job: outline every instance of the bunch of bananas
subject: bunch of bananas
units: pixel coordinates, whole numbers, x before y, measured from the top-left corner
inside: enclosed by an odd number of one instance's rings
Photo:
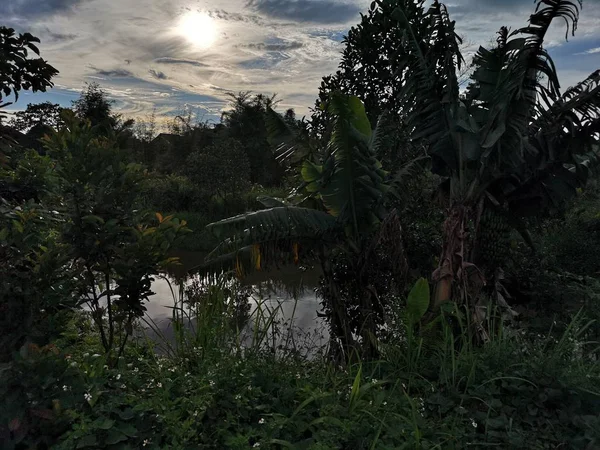
[[[508,255],[510,247],[510,227],[505,216],[492,208],[486,208],[483,213],[480,220],[478,234],[478,241],[479,255],[485,265],[491,268],[500,267]]]

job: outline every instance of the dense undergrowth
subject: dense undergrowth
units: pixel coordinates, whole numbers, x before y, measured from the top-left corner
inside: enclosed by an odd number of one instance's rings
[[[109,368],[91,324],[83,315],[73,316],[60,339],[42,348],[32,345],[23,349],[14,366],[2,372],[2,394],[4,405],[1,414],[3,448],[27,448],[44,443],[56,449],[95,448],[125,449],[142,448],[208,449],[281,448],[312,449],[450,449],[498,447],[520,449],[555,448],[592,449],[600,444],[600,365],[585,342],[585,320],[579,314],[561,335],[530,336],[527,332],[509,332],[478,348],[455,336],[448,325],[436,338],[413,337],[383,347],[380,360],[352,364],[341,370],[320,359],[306,360],[291,352],[259,350],[258,346],[248,348],[182,345],[176,357],[159,357],[142,342],[130,346],[114,367]]]

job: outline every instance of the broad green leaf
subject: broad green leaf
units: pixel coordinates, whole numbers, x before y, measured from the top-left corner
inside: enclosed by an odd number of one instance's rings
[[[105,443],[111,445],[116,444],[120,442],[126,441],[128,439],[126,435],[119,431],[113,428],[113,429],[109,430],[106,438]]]
[[[96,437],[93,435],[87,435],[80,439],[78,443],[76,448],[78,449],[88,447],[96,446],[97,442]]]
[[[354,96],[350,96],[348,99],[348,104],[353,114],[352,125],[362,134],[368,137],[370,137],[372,133],[371,125],[368,119],[365,109],[364,105],[358,97]]]
[[[430,290],[429,285],[426,279],[420,278],[415,284],[408,295],[407,304],[407,313],[411,321],[414,323],[418,322],[424,315],[429,307],[430,299]]]

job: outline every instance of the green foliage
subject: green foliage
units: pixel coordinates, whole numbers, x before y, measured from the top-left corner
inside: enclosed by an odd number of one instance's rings
[[[62,240],[68,245],[69,255],[77,272],[82,300],[90,306],[94,320],[99,329],[105,351],[111,357],[116,345],[120,355],[131,332],[133,321],[145,313],[144,303],[153,294],[150,288],[153,277],[170,261],[167,256],[172,243],[185,228],[185,222],[156,213],[156,221],[134,210],[142,175],[141,167],[126,163],[124,152],[109,138],[96,134],[89,124],[65,115],[67,126],[46,139],[47,149],[57,162],[55,170],[59,178],[59,186],[69,219],[61,229]]]
[[[409,293],[407,300],[406,311],[411,324],[415,324],[422,319],[429,307],[430,299],[430,293],[429,284],[426,279],[420,278],[415,284]]]
[[[41,58],[29,58],[30,51],[39,56],[39,51],[35,44],[41,41],[29,33],[17,35],[14,29],[3,26],[0,29],[0,107],[4,107],[11,103],[2,103],[2,96],[7,97],[12,93],[17,101],[20,90],[28,90],[45,92],[47,88],[53,86],[51,79],[59,72]]]

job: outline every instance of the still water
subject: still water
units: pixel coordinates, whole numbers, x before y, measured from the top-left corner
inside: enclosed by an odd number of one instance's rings
[[[288,266],[265,272],[256,272],[241,281],[243,285],[252,287],[248,298],[251,308],[251,316],[257,308],[261,308],[278,311],[277,316],[279,324],[285,324],[286,335],[279,336],[281,341],[287,339],[287,333],[292,333],[306,345],[315,346],[322,346],[327,343],[328,335],[324,320],[317,315],[320,305],[315,289],[318,285],[320,271],[315,268],[302,269],[295,266]],[[155,293],[146,304],[147,310],[146,316],[153,321],[163,334],[168,338],[173,336],[171,320],[174,301],[179,296],[178,285],[175,281],[177,277],[184,279],[187,285],[195,279],[186,275],[189,270],[203,263],[205,254],[198,252],[178,252],[175,256],[179,257],[181,264],[172,270],[170,275],[165,278],[156,278],[152,285],[152,289]],[[244,332],[251,334],[253,323],[248,323]]]

